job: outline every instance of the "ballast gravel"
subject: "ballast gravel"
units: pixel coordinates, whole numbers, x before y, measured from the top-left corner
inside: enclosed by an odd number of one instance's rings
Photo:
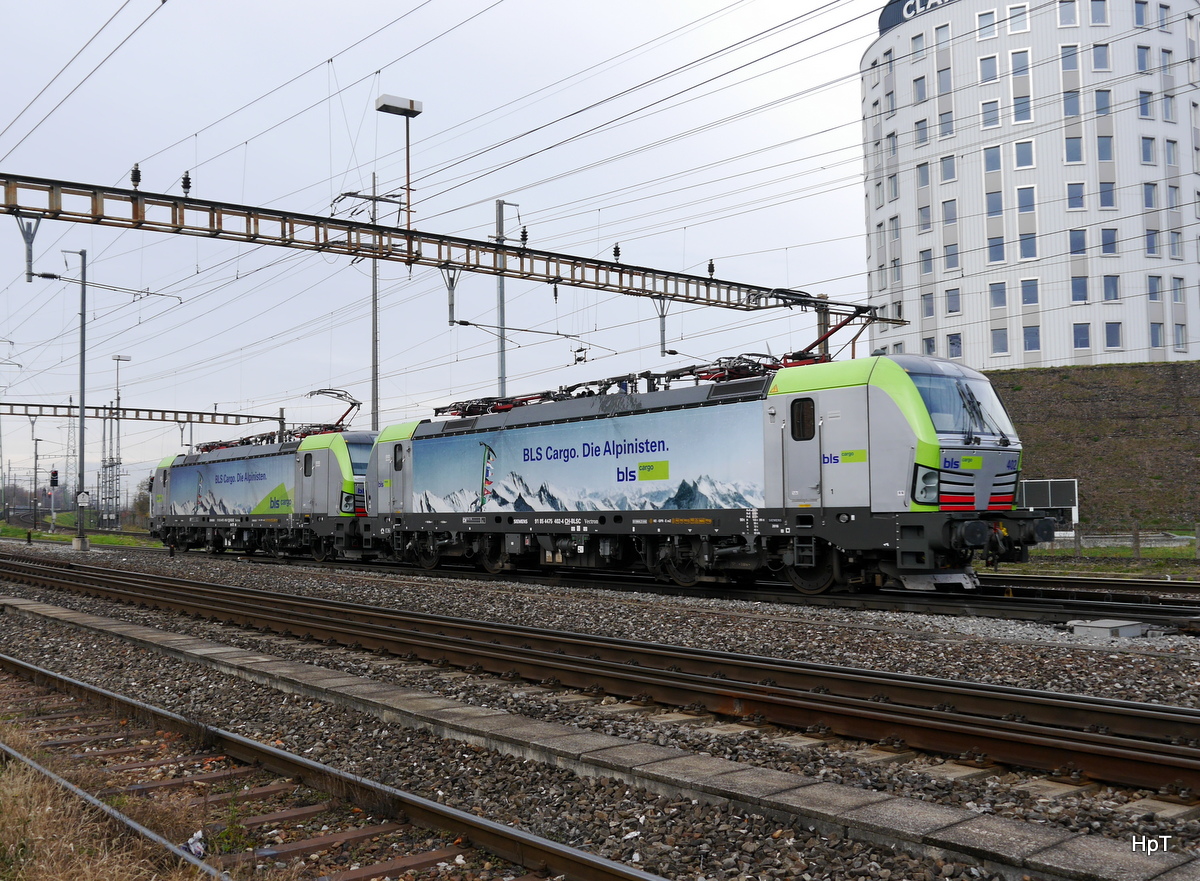
[[[144,653],[115,639],[9,618],[0,620],[0,650],[257,739],[273,742],[310,757],[675,879],[769,878],[993,878],[979,866],[901,855],[881,846],[818,835],[802,826],[638,790],[618,780],[585,777],[406,729],[387,729],[370,716],[275,692],[182,663],[147,665]],[[462,580],[266,566],[187,555],[171,559],[97,551],[87,563],[425,612],[851,666],[1186,706],[1200,703],[1200,642],[1180,636],[1093,641],[1047,626],[985,619],[823,609]],[[539,690],[487,677],[448,677],[356,653],[56,592],[5,584],[2,593],[157,627],[434,692],[463,702],[825,780],[1129,842],[1135,836],[1168,836],[1170,850],[1200,855],[1200,821],[1156,819],[1124,807],[1151,792],[1108,787],[1058,799],[1038,797],[1020,787],[1038,775],[1006,769],[984,779],[949,781],[929,772],[944,759],[926,755],[894,764],[863,763],[852,754],[865,745],[837,740],[803,748],[780,742],[776,729],[715,736],[703,727],[662,725],[640,716],[613,716],[597,705],[564,705]]]

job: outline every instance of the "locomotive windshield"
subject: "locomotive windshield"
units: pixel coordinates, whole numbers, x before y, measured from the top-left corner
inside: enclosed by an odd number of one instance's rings
[[[352,466],[353,475],[365,475],[369,459],[373,444],[369,443],[355,443],[347,442],[346,446],[348,451]]]
[[[910,374],[928,409],[936,431],[940,433],[962,433],[965,443],[973,443],[983,436],[996,438],[1001,445],[1007,446],[1016,435],[1015,429],[990,383],[981,377],[917,374]]]

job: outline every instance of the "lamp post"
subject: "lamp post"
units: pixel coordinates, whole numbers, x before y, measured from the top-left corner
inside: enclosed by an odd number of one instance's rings
[[[38,445],[42,439],[35,437],[33,438],[34,446],[33,490],[32,497],[32,530],[37,531],[38,509]]]
[[[86,389],[86,352],[88,352],[88,251],[64,251],[64,253],[79,253],[79,483],[76,492],[76,536],[71,544],[78,551],[88,551],[88,537],[83,528],[83,513],[84,505],[88,504],[88,491],[84,490],[83,481],[83,443],[84,421],[84,393]]]
[[[116,364],[116,379],[115,383],[116,401],[113,420],[112,436],[110,441],[112,449],[109,466],[112,470],[110,484],[111,496],[113,500],[113,509],[112,528],[119,530],[121,515],[121,471],[120,428],[121,412],[119,374],[121,362],[128,362],[132,360],[130,356],[118,354],[111,356]]]
[[[376,111],[403,116],[405,120],[405,154],[406,170],[405,193],[405,229],[412,229],[412,199],[410,145],[410,120],[422,112],[422,102],[388,95],[380,95],[375,102]],[[373,431],[379,431],[379,357],[378,348],[379,334],[378,281],[378,261],[372,258],[372,330],[371,334],[372,368],[371,427]],[[376,220],[376,179],[373,173],[372,184],[371,221],[374,226]]]

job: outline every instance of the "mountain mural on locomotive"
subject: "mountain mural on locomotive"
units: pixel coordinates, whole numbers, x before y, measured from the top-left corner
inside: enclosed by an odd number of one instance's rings
[[[294,512],[295,496],[295,453],[215,461],[175,466],[169,469],[166,511],[171,514],[194,515],[289,514]]]
[[[762,404],[756,401],[457,435],[417,438],[413,445],[413,510],[432,513],[495,511],[681,510],[758,508],[764,505]]]

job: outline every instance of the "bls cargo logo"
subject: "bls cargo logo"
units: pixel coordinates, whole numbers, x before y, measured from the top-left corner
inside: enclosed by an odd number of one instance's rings
[[[980,470],[983,466],[983,456],[965,456],[957,457],[943,455],[943,470]]]
[[[656,480],[664,480],[669,479],[669,461],[640,462],[636,469],[620,467],[617,468],[617,482],[626,482]]]
[[[822,464],[839,464],[862,463],[867,461],[867,452],[864,448],[859,450],[845,450],[832,454],[822,454]]]

